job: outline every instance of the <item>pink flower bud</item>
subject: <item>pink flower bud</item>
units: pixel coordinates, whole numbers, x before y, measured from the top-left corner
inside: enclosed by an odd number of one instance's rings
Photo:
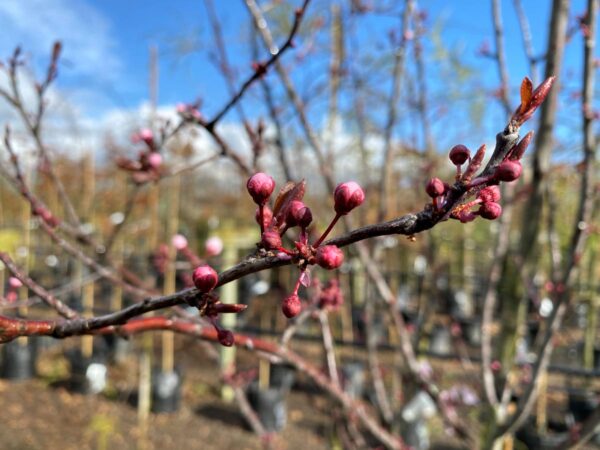
[[[438,178],[433,177],[427,184],[426,189],[427,194],[432,198],[435,198],[444,194],[445,188],[444,183]]]
[[[449,158],[454,165],[461,165],[465,163],[469,159],[470,155],[470,150],[465,146],[461,144],[457,144],[451,149],[449,153]]]
[[[188,242],[184,235],[179,234],[177,234],[173,236],[171,241],[173,246],[179,251],[180,251],[187,247],[188,246]]]
[[[337,214],[344,215],[349,213],[353,209],[360,205],[364,202],[365,196],[364,192],[358,183],[351,181],[350,182],[340,183],[336,188],[334,192],[334,207]]]
[[[223,249],[223,241],[218,236],[214,236],[207,239],[205,243],[205,249],[206,255],[210,257],[219,255]]]
[[[271,209],[266,205],[264,206],[263,207],[263,229],[266,229],[270,227],[273,218],[273,214]],[[256,222],[260,225],[260,208],[257,208],[255,214],[255,218]]]
[[[229,330],[221,329],[217,329],[217,333],[218,339],[220,344],[227,347],[231,347],[234,343],[234,337],[233,333]]]
[[[256,204],[260,205],[265,204],[271,195],[275,187],[274,179],[270,176],[264,173],[259,172],[250,177],[247,183],[247,189]]]
[[[508,160],[501,163],[497,168],[495,172],[495,178],[500,181],[506,182],[510,182],[515,180],[519,178],[522,172],[522,164],[518,161],[514,161]]]
[[[305,207],[304,203],[298,200],[294,200],[290,203],[285,220],[287,225],[291,227],[298,225],[298,220],[297,222],[296,215],[297,211]]]
[[[471,212],[467,210],[464,210],[459,213],[457,217],[461,222],[462,223],[468,223],[476,219],[476,215]]]
[[[263,232],[261,236],[261,243],[264,248],[269,250],[273,250],[281,248],[282,244],[281,235],[280,237],[279,233],[273,230],[268,230]]]
[[[23,286],[22,282],[17,278],[15,277],[10,277],[8,281],[9,281],[9,286],[14,289],[17,289]]]
[[[300,300],[298,296],[293,294],[285,298],[282,303],[282,311],[284,315],[288,318],[292,318],[296,316],[300,313],[302,309],[302,305]]]
[[[197,267],[193,273],[193,281],[197,289],[203,293],[206,293],[210,291],[215,288],[218,282],[218,275],[216,271],[211,267],[207,265],[204,265]]]
[[[497,202],[501,197],[500,187],[493,185],[495,186],[489,186],[481,190],[478,195],[478,198],[482,200],[483,203],[493,202]]]
[[[148,146],[153,144],[153,131],[147,128],[144,128],[133,134],[131,139],[133,143],[145,142]]]
[[[310,209],[301,201],[296,200],[291,202],[290,207],[288,211],[286,219],[286,223],[290,226],[298,225],[303,228],[308,227],[312,221],[312,213]]]
[[[296,215],[297,215],[297,219],[298,223],[301,228],[306,228],[309,226],[313,219],[312,213],[311,209],[305,206],[305,207],[299,210]]]
[[[318,265],[328,270],[336,269],[336,268],[340,267],[344,259],[344,255],[341,249],[334,245],[328,245],[317,248],[316,261]]]
[[[501,216],[502,211],[502,207],[498,203],[492,202],[483,203],[478,212],[481,217],[488,220],[494,220]]]
[[[163,159],[161,154],[157,152],[151,152],[148,156],[147,158],[148,164],[151,168],[156,169],[161,166]]]
[[[152,141],[153,137],[153,131],[147,128],[144,128],[139,131],[139,137],[144,141]]]
[[[344,302],[344,297],[339,285],[339,281],[336,279],[331,279],[321,291],[318,299],[318,303],[320,308],[327,308],[333,310],[338,309]]]

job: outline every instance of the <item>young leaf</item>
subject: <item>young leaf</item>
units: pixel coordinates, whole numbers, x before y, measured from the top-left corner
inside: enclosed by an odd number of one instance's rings
[[[273,217],[275,218],[278,227],[284,226],[286,216],[292,201],[297,200],[302,200],[305,192],[306,184],[305,180],[301,180],[299,183],[290,182],[286,183],[281,189],[275,201],[273,211]]]
[[[525,77],[521,84],[520,93],[521,97],[520,114],[523,114],[526,110],[531,100],[532,96],[533,89],[532,82],[528,77]]]

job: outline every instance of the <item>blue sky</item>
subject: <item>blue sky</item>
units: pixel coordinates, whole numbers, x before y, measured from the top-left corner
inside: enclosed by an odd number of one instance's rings
[[[53,40],[60,39],[64,42],[64,58],[60,67],[60,78],[57,85],[65,97],[89,117],[96,117],[115,109],[134,109],[148,99],[148,62],[149,46],[156,45],[160,50],[160,83],[159,104],[170,105],[203,97],[208,111],[218,108],[227,97],[223,80],[207,56],[212,46],[212,34],[209,30],[203,1],[197,0],[3,0],[0,4],[0,27],[3,31],[0,43],[0,55],[7,56],[15,45],[21,44],[37,68],[41,67]],[[476,50],[486,38],[493,48],[490,2],[482,0],[421,0],[420,7],[428,11],[430,27],[441,23],[443,43],[457,51],[463,61],[475,70],[477,84],[491,89],[499,83],[494,61],[475,56]],[[243,75],[250,62],[244,31],[248,29],[248,17],[242,0],[214,0],[233,64]],[[503,0],[503,11],[511,84],[515,87],[528,70],[522,48],[520,35],[511,0]],[[536,50],[545,46],[551,0],[522,0],[530,21]],[[398,23],[397,17],[374,17],[364,23],[359,33],[360,45],[377,49],[386,36],[386,32]],[[567,66],[578,68],[581,57],[580,36],[567,48]],[[436,76],[436,66],[430,66],[430,88],[433,93],[444,90],[443,80]],[[314,0],[309,12],[327,14],[330,1]],[[573,0],[572,6],[573,15],[583,11],[584,0]],[[184,56],[178,50],[186,46],[197,50]],[[496,117],[502,114],[499,108],[492,104]],[[301,80],[303,75],[300,67],[296,76]]]

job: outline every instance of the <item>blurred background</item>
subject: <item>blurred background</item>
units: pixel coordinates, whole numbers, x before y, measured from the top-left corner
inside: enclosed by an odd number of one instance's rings
[[[0,4],[0,125],[10,124],[10,143],[29,189],[61,224],[55,228],[23,197],[6,144],[0,147],[0,247],[36,282],[86,317],[113,312],[144,298],[114,282],[114,276],[153,295],[170,294],[191,285],[190,273],[200,260],[222,271],[254,251],[261,235],[245,185],[249,175],[259,170],[273,175],[278,189],[288,181],[306,180],[305,203],[313,210],[313,231],[325,229],[335,214],[328,182],[359,181],[367,201],[351,215],[355,227],[397,218],[432,203],[423,186],[434,175],[452,184],[456,171],[447,154],[458,143],[474,151],[485,143],[491,155],[497,136],[521,101],[521,82],[527,75],[536,87],[550,74],[559,77],[547,102],[521,130],[537,133],[525,157],[521,179],[503,187],[503,219],[463,224],[451,219],[415,237],[393,235],[370,240],[366,248],[393,298],[385,298],[355,248],[345,249],[345,262],[339,271],[312,270],[312,287],[299,291],[308,312],[294,324],[281,315],[280,304],[299,278],[297,268],[284,267],[249,275],[220,289],[222,301],[250,305],[243,313],[221,319],[222,327],[277,343],[292,328],[291,348],[341,386],[348,398],[361,399],[384,428],[414,448],[473,448],[441,416],[454,415],[468,422],[486,449],[490,431],[503,428],[502,416],[516,411],[533,380],[539,396],[519,430],[512,430],[504,448],[550,448],[569,439],[597,414],[600,365],[598,310],[597,140],[600,97],[592,81],[599,68],[599,50],[583,45],[596,37],[588,19],[594,0],[435,1],[312,0],[289,49],[252,85],[232,108],[223,109],[244,83],[286,42],[302,1],[228,1],[4,0]],[[382,441],[354,421],[313,378],[280,357],[258,358],[255,352],[223,347],[165,331],[130,337],[23,338],[2,345],[0,393],[0,447],[10,449],[65,448],[376,448]],[[0,314],[40,319],[58,316],[0,266]],[[388,308],[400,314],[423,378],[438,384],[441,394],[432,400],[400,347],[402,338]],[[482,359],[492,373],[498,405],[488,399],[482,373]],[[44,85],[56,40],[63,45],[48,84]],[[547,368],[535,370],[549,341],[555,347]],[[545,334],[561,307],[555,335]],[[482,317],[486,304],[492,315],[482,330]]]

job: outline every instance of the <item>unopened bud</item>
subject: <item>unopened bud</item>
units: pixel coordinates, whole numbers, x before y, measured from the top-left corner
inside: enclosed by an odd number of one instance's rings
[[[344,259],[344,255],[341,249],[334,245],[327,245],[318,248],[316,255],[316,261],[318,265],[328,270],[332,270],[340,267]]]
[[[488,220],[494,220],[501,216],[502,208],[500,204],[493,202],[486,202],[488,203],[483,203],[478,212],[481,217]]]
[[[144,142],[149,146],[153,145],[153,131],[147,128],[145,128],[140,130],[136,133],[132,135],[132,139],[133,143]]]
[[[445,186],[443,182],[438,178],[433,178],[426,184],[426,192],[431,198],[435,198],[444,194]]]
[[[215,288],[218,282],[218,274],[213,268],[208,265],[203,265],[198,267],[197,267],[193,273],[193,281],[197,289],[205,294]]]
[[[263,232],[261,236],[261,243],[264,248],[269,250],[273,250],[281,248],[282,244],[281,237],[277,231],[272,230],[268,230]]]
[[[151,168],[156,169],[161,166],[163,159],[160,153],[156,152],[151,152],[148,156],[147,158],[148,164]]]
[[[18,288],[22,287],[23,284],[22,283],[18,278],[14,277],[10,277],[9,280],[9,286],[14,289],[18,289]]]
[[[292,318],[296,316],[300,313],[302,309],[302,305],[300,300],[298,296],[293,294],[285,298],[282,303],[282,311],[284,315],[288,318]]]
[[[184,235],[178,234],[177,234],[173,236],[171,241],[176,250],[180,251],[184,249],[188,246],[188,242]]]
[[[334,207],[337,214],[344,215],[349,213],[353,209],[360,205],[364,202],[365,196],[364,192],[358,183],[351,181],[350,182],[340,183],[336,188],[334,192]]]
[[[252,197],[255,203],[261,205],[265,204],[271,195],[275,187],[274,179],[270,176],[264,173],[259,172],[250,177],[247,183],[247,189],[249,193]]]
[[[269,228],[271,224],[273,218],[273,214],[271,209],[266,205],[264,206],[263,207],[263,229]],[[255,218],[256,222],[260,225],[260,208],[261,207],[257,208],[255,214]]]
[[[521,162],[508,160],[501,163],[497,168],[495,172],[495,178],[500,181],[507,182],[511,182],[519,178],[522,172],[522,167],[520,163]]]
[[[309,226],[313,219],[311,210],[301,201],[296,200],[291,202],[286,218],[286,222],[289,226],[293,226],[298,225],[303,228],[305,228]]]
[[[217,331],[218,339],[220,344],[227,347],[231,347],[234,343],[234,337],[233,333],[229,330],[222,329],[218,329]]]
[[[470,150],[465,146],[461,144],[457,144],[451,149],[449,153],[449,158],[454,165],[461,165],[465,163],[469,159],[470,155]]]
[[[479,192],[478,197],[483,203],[492,202],[497,202],[501,197],[500,187],[494,185],[493,186],[489,186],[483,189]]]
[[[207,239],[205,243],[205,249],[206,255],[210,257],[219,255],[223,249],[223,241],[218,236],[214,236]]]

